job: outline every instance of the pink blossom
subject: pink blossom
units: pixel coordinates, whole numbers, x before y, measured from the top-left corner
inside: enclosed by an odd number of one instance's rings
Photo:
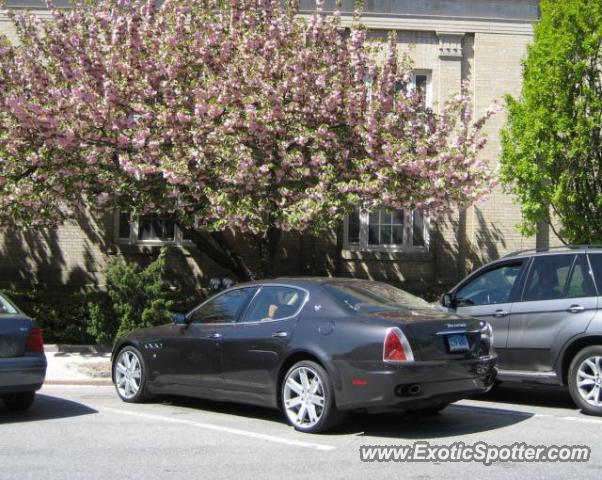
[[[110,199],[110,195],[106,192],[100,192],[96,197],[96,201],[98,205],[105,205]]]

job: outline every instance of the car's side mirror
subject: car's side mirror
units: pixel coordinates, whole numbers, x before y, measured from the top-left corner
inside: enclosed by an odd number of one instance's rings
[[[451,294],[450,293],[446,293],[442,295],[441,300],[441,305],[446,308],[452,308],[453,306],[453,299]]]
[[[173,322],[177,325],[183,325],[187,324],[187,318],[185,314],[181,313],[175,313],[173,317]]]

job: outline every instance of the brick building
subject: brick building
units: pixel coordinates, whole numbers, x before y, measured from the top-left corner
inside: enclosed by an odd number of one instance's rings
[[[415,290],[452,283],[476,266],[510,251],[549,243],[548,232],[543,229],[537,237],[525,238],[515,229],[520,220],[520,210],[511,197],[497,189],[487,200],[447,218],[428,219],[416,212],[361,212],[348,219],[340,230],[315,237],[290,235],[283,239],[275,270],[279,274],[334,274],[382,279],[403,284]],[[435,109],[460,89],[461,83],[468,79],[477,117],[494,101],[502,101],[505,94],[519,95],[521,84],[521,62],[533,34],[533,24],[539,16],[538,0],[366,0],[363,20],[374,37],[385,36],[389,31],[396,30],[400,49],[413,60],[415,84],[426,88],[428,101]],[[226,274],[193,246],[174,226],[152,217],[134,219],[116,212],[101,219],[82,214],[78,220],[53,230],[41,232],[5,231],[0,236],[0,279],[3,284],[90,285],[103,283],[102,270],[109,258],[120,251],[129,257],[144,261],[153,257],[159,245],[167,243],[175,245],[170,257],[172,267],[182,276],[201,283],[210,276]],[[499,131],[505,121],[503,112],[488,122],[486,130],[489,139],[484,155],[493,163],[498,161],[500,148]],[[8,0],[6,8],[29,8],[42,16],[49,14],[34,0]],[[0,11],[0,32],[12,37],[12,26],[5,13]],[[344,22],[350,22],[354,0],[344,0],[342,6]],[[301,0],[301,11],[311,11],[315,0]],[[332,10],[335,1],[328,1],[325,8]]]

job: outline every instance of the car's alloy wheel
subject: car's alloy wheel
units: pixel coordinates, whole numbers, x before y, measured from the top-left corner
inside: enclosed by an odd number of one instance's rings
[[[133,347],[128,346],[120,351],[114,363],[113,371],[115,385],[118,393],[122,400],[129,402],[134,402],[141,401],[145,396],[144,387],[145,389],[145,366],[141,355],[139,351]]]
[[[31,406],[34,401],[35,397],[35,392],[24,392],[20,393],[16,393],[8,394],[3,395],[2,399],[7,409],[13,411],[25,411]]]
[[[580,407],[587,413],[598,415],[602,415],[602,346],[592,346],[583,349],[574,358],[569,371],[568,381],[569,383],[569,390],[574,401]]]
[[[342,413],[337,410],[334,401],[334,395],[328,374],[321,366],[314,362],[308,361],[302,361],[293,366],[285,376],[282,386],[282,405],[287,418],[290,424],[300,431],[314,433],[327,430],[332,427],[342,419]]]

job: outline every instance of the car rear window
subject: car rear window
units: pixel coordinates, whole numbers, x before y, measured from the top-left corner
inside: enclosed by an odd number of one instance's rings
[[[328,292],[350,308],[355,311],[372,312],[386,310],[392,310],[400,308],[419,309],[430,308],[429,304],[425,301],[405,291],[383,283],[347,282],[332,282],[323,285]]]
[[[4,314],[13,315],[18,313],[17,309],[5,298],[1,295],[0,296],[0,315]]]

